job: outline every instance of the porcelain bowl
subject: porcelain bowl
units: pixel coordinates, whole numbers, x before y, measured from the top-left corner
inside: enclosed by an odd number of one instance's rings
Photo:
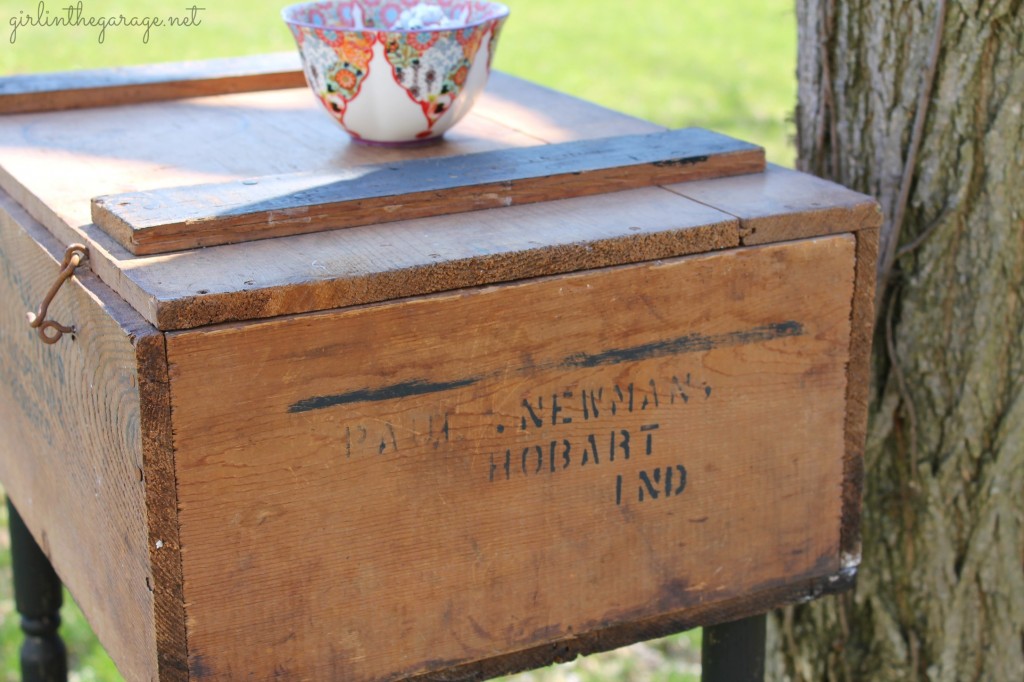
[[[287,7],[281,12],[297,43],[307,82],[328,113],[357,141],[371,144],[406,145],[436,140],[466,114],[486,84],[498,36],[510,10],[500,3],[469,0],[433,0],[427,4],[418,0],[350,0],[301,3]],[[424,17],[424,4],[435,17],[425,23],[410,21],[410,15]]]

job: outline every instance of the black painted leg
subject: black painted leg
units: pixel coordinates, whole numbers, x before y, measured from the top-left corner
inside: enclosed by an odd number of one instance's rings
[[[8,500],[9,522],[16,606],[21,616],[21,627],[25,635],[20,657],[23,682],[67,682],[67,660],[65,646],[59,635],[60,616],[59,612],[62,602],[62,585],[51,564],[26,527],[14,505]]]
[[[705,628],[703,632],[702,649],[702,682],[763,682],[765,665],[765,649],[766,615],[762,614],[750,618]]]

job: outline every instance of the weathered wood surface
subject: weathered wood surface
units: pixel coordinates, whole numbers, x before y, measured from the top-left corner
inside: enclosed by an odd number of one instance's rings
[[[166,329],[190,328],[215,322],[264,318],[300,311],[315,311],[526,278],[709,251],[738,245],[736,220],[730,216],[656,188],[478,212],[452,217],[439,217],[250,243],[242,250],[230,245],[181,256],[195,259],[187,270],[175,260],[154,264],[143,280],[158,295],[157,324]]]
[[[140,420],[146,493],[149,561],[153,578],[150,584],[153,595],[153,624],[159,681],[164,682],[188,681],[187,648],[177,505],[177,488],[173,450],[170,388],[165,341],[165,335],[150,328],[149,332],[135,337],[139,384]]]
[[[724,211],[740,219],[740,240],[745,245],[754,245],[875,228],[881,226],[881,215],[877,203],[873,198],[847,189],[835,183],[770,164],[768,172],[733,178],[729,182],[697,181],[669,186],[675,192]]]
[[[657,126],[495,72],[472,113],[446,136],[445,143],[416,150],[381,150],[353,144],[321,110],[307,88],[232,95],[128,107],[0,117],[0,185],[63,242],[83,241],[91,247],[90,268],[156,327],[169,329],[227,319],[310,311],[372,299],[375,283],[351,279],[348,274],[382,262],[379,240],[367,236],[338,239],[333,233],[282,240],[276,249],[259,243],[211,248],[167,257],[135,258],[90,221],[89,199],[100,194],[307,171],[339,170],[368,163],[457,154],[619,134],[638,134],[660,130]],[[474,255],[521,277],[543,275],[545,264],[564,264],[565,251],[583,252],[592,263],[606,247],[608,220],[590,245],[584,235],[576,244],[556,229],[549,232],[557,241],[549,250],[535,235],[516,243],[510,233],[496,238],[497,251],[489,252],[485,242]],[[443,288],[446,275],[466,264],[443,260],[449,246],[461,260],[477,238],[463,235],[433,250],[404,240],[385,242],[399,259],[420,268],[406,275]],[[529,206],[509,209],[507,223],[516,223],[531,215]],[[622,234],[631,227],[651,225],[640,218],[617,225]],[[382,265],[381,277],[397,281],[398,273]],[[671,227],[672,212],[658,217],[661,227]],[[512,246],[529,254],[519,259],[512,254]],[[596,213],[608,207],[597,202],[589,212]],[[659,190],[669,203],[675,200],[670,192]],[[552,214],[564,216],[567,209],[552,209]],[[630,253],[623,244],[617,253]]]
[[[168,335],[185,598],[192,679],[290,678],[368,680],[424,674],[539,646],[578,646],[580,634],[628,623],[659,623],[694,606],[714,621],[714,602],[734,610],[740,595],[772,593],[789,584],[800,590],[840,571],[848,352],[856,238],[844,235],[438,295],[409,301]],[[274,587],[224,590],[224,585]]]
[[[305,88],[237,94],[127,107],[0,117],[0,185],[65,244],[82,240],[90,246],[92,270],[159,329],[178,329],[234,319],[249,319],[312,311],[476,284],[677,255],[739,243],[737,233],[727,234],[720,215],[695,233],[693,205],[674,201],[670,192],[655,189],[609,202],[597,199],[549,207],[551,214],[543,228],[521,238],[501,225],[525,225],[539,214],[528,206],[504,209],[494,216],[481,212],[446,220],[444,234],[436,234],[439,223],[428,218],[402,233],[385,229],[388,239],[371,230],[340,236],[333,232],[267,242],[217,247],[167,256],[135,257],[92,223],[88,201],[98,195],[183,185],[237,181],[263,175],[340,172],[356,166],[656,131],[656,126],[496,72],[470,116],[448,134],[445,143],[417,150],[382,150],[351,144]],[[861,229],[866,224],[863,210],[814,211],[822,200],[857,207],[866,201],[861,195],[774,167],[765,173],[725,180],[691,182],[671,187],[740,217],[747,243],[754,243],[751,225],[772,221],[776,229],[758,228],[754,234],[774,240]],[[757,215],[743,212],[748,195],[759,202]],[[579,228],[596,217],[594,232]],[[571,220],[571,230],[557,223]]]
[[[84,267],[63,286],[49,309],[53,319],[77,327],[77,334],[49,347],[26,324],[25,312],[35,308],[57,275],[63,247],[5,194],[0,199],[0,480],[123,674],[129,679],[180,678],[171,673],[168,659],[158,662],[155,643],[159,639],[180,669],[184,653],[184,632],[180,606],[176,626],[159,613],[167,578],[151,572],[150,561],[167,566],[176,563],[176,527],[147,516],[147,508],[165,504],[174,515],[173,487],[164,496],[152,494],[156,476],[150,454],[151,425],[160,409],[140,406],[139,385],[148,379],[141,373],[136,349],[162,337]],[[163,538],[165,544],[157,550],[151,542]]]
[[[842,547],[844,554],[844,565],[858,567],[862,558],[861,526],[865,464],[864,460],[867,437],[869,407],[871,391],[871,368],[872,346],[875,329],[875,311],[874,302],[879,242],[878,229],[865,229],[855,233],[857,244],[855,279],[855,290],[851,312],[850,358],[848,366],[847,411],[845,423],[846,449],[844,460],[844,479],[849,483],[844,489],[842,525]]]
[[[417,159],[354,167],[341,172],[303,173],[108,195],[92,198],[92,220],[133,254],[143,255],[390,222],[593,195],[687,181],[763,172],[765,165],[763,148],[703,129],[691,128],[640,135],[620,136],[428,159]]]
[[[882,219],[878,204],[873,198],[849,190],[833,182],[772,165],[763,174],[732,178],[729,183],[704,182],[698,181],[668,187],[680,194],[727,212],[739,219],[741,243],[748,246],[843,232],[854,232],[857,237],[856,295],[853,301],[846,431],[845,479],[851,483],[844,489],[843,538],[844,564],[851,569],[859,565],[861,556],[861,535],[860,528],[869,396],[870,361],[874,324],[875,265],[878,253],[878,232]]]
[[[97,107],[109,107],[144,102],[169,100],[210,95],[301,87],[305,83],[298,54],[293,51],[266,55],[61,72],[17,75],[0,78],[0,114],[39,112]]]
[[[409,678],[407,682],[437,682],[441,680],[456,680],[467,682],[482,682],[498,676],[545,667],[554,662],[574,661],[578,656],[602,652],[644,641],[679,633],[698,627],[716,624],[767,613],[781,604],[799,603],[852,589],[853,576],[841,573],[752,591],[737,597],[691,607],[652,619],[608,625],[591,631],[578,633],[558,641],[505,655],[453,667],[441,674],[429,673]]]

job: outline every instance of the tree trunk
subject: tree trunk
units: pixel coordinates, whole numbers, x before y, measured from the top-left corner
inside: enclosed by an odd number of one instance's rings
[[[775,680],[1024,681],[1024,304],[1024,0],[797,0],[799,31],[798,151],[801,168],[878,197],[885,213],[880,270],[869,436],[865,454],[865,493],[862,523],[862,563],[854,592],[785,611],[773,618],[771,673]]]

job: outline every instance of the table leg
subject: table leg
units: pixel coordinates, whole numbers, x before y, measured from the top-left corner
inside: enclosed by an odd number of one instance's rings
[[[21,616],[21,625],[24,635],[20,658],[23,682],[65,682],[67,678],[67,658],[64,644],[59,635],[60,616],[59,611],[62,604],[62,585],[52,566],[25,525],[13,504],[8,498],[9,525],[16,607]]]
[[[702,643],[702,682],[764,682],[766,615],[762,614],[745,619],[704,628]]]

